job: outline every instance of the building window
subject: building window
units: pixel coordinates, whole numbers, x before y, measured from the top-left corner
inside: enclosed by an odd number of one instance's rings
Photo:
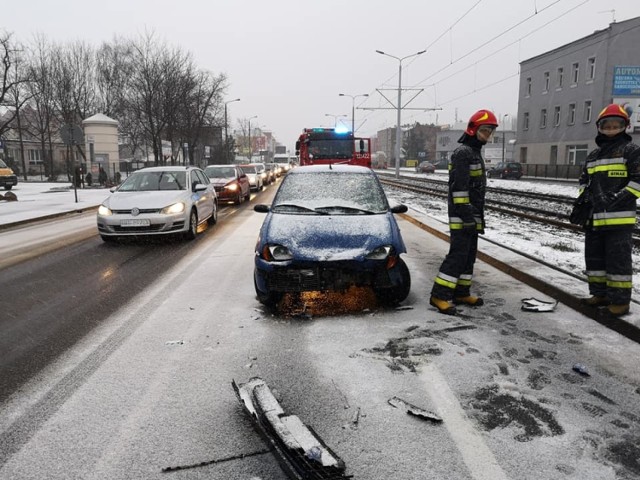
[[[526,111],[523,115],[523,130],[528,130],[529,128],[529,113],[527,112]]]
[[[543,93],[545,93],[549,91],[550,83],[550,72],[544,72],[543,77],[544,78],[543,83],[544,87],[543,89]]]
[[[592,111],[592,101],[588,100],[584,102],[584,114],[583,119],[584,123],[588,123],[591,121]]]
[[[540,121],[540,128],[546,128],[547,124],[547,109],[543,109],[541,110]]]
[[[579,165],[583,163],[586,159],[588,152],[588,145],[568,145],[567,148],[567,156],[568,164],[573,165]]]
[[[557,88],[560,89],[563,87],[564,75],[564,68],[562,67],[558,67],[557,72]]]
[[[520,162],[524,164],[527,163],[527,147],[521,147],[520,150]]]
[[[554,109],[554,126],[558,126],[560,125],[561,111],[561,107],[559,106],[555,106]]]
[[[587,60],[587,81],[593,81],[595,77],[596,61],[595,57],[592,57]]]
[[[550,157],[549,161],[550,165],[555,165],[557,164],[558,150],[558,146],[553,144],[550,148]]]
[[[573,85],[577,85],[579,78],[579,63],[577,62],[572,64],[572,68],[571,79]]]
[[[27,149],[28,155],[29,164],[35,164],[42,163],[42,159],[41,150],[29,149],[28,151]]]
[[[568,123],[569,125],[573,125],[575,124],[576,110],[576,104],[574,103],[570,103],[569,105],[568,118]]]
[[[526,78],[526,91],[525,95],[528,97],[531,96],[532,86],[532,81],[531,77],[527,77],[529,78]]]
[[[449,144],[450,142],[450,138],[447,136],[441,136],[440,139],[440,144],[441,146],[445,146]]]

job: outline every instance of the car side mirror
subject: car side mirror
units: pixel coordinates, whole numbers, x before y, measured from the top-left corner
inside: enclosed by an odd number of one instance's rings
[[[203,184],[199,183],[195,184],[193,189],[195,192],[207,190],[207,186]]]
[[[254,205],[254,211],[260,213],[268,213],[270,210],[270,206],[265,204],[258,204]]]
[[[403,204],[398,204],[400,205],[395,205],[390,208],[391,213],[399,214],[400,213],[405,213],[408,211],[408,207],[407,206]]]

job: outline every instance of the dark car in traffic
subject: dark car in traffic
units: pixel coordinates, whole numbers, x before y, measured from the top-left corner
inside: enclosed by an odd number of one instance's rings
[[[416,167],[416,173],[434,173],[436,168],[433,164],[427,161],[424,161],[419,163]]]
[[[256,205],[253,210],[267,214],[260,231],[255,253],[254,284],[258,300],[267,306],[275,307],[285,294],[312,291],[345,291],[351,286],[372,288],[381,304],[395,304],[408,297],[411,282],[409,270],[400,255],[407,251],[393,214],[407,212],[406,205],[390,206],[376,174],[369,168],[346,165],[316,165],[298,167],[289,171],[282,181],[271,205]]]
[[[209,165],[204,170],[214,187],[218,197],[218,202],[231,202],[239,204],[250,199],[250,186],[249,179],[242,169],[236,165]]]
[[[522,165],[517,162],[501,162],[496,165],[488,168],[486,173],[487,177],[491,178],[514,179],[519,179],[522,177],[523,173]]]

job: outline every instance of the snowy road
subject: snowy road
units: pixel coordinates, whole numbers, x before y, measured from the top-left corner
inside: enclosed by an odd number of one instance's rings
[[[338,297],[310,300],[305,316],[271,315],[256,302],[252,284],[253,248],[262,217],[245,205],[191,245],[187,255],[170,258],[166,269],[146,270],[153,281],[138,293],[133,291],[58,358],[0,404],[0,478],[121,479],[187,478],[277,480],[285,478],[236,400],[230,383],[260,376],[274,389],[285,411],[300,416],[346,462],[347,472],[361,479],[621,479],[637,477],[640,436],[640,346],[561,305],[552,313],[529,313],[520,311],[521,298],[545,296],[480,261],[476,268],[477,287],[488,303],[480,310],[465,309],[460,317],[443,316],[428,306],[427,292],[448,246],[407,221],[399,220],[409,252],[405,257],[412,274],[412,291],[403,309],[379,310],[363,295],[347,305]],[[405,414],[387,403],[393,395],[439,414],[445,421],[438,426]],[[112,262],[120,251],[93,239],[73,247],[95,249]],[[213,462],[193,469],[161,474],[163,467]],[[592,375],[585,378],[571,369],[577,361],[586,364]],[[1,279],[17,279],[17,266],[0,271]],[[117,269],[97,269],[97,277],[118,274]],[[36,264],[31,261],[18,266],[26,272]],[[39,262],[54,262],[55,256],[47,255]],[[3,318],[3,329],[16,320]],[[28,334],[14,341],[29,342]]]

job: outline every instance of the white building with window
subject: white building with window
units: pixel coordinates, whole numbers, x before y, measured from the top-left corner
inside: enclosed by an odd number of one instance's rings
[[[551,51],[521,62],[516,150],[515,159],[523,163],[557,165],[581,165],[589,151],[595,147],[596,126],[595,121],[600,110],[610,103],[620,103],[628,107],[632,116],[632,124],[629,130],[636,143],[640,143],[640,55],[637,47],[640,43],[640,16],[632,19],[616,23],[610,23],[609,27]]]

